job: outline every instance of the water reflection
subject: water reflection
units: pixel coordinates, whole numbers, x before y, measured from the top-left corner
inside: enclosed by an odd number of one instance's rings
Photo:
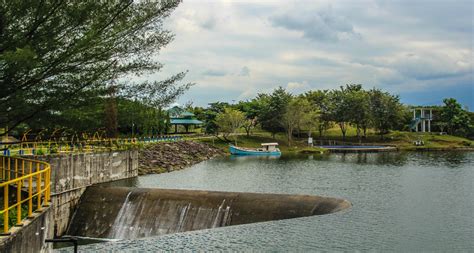
[[[230,155],[229,158],[231,160],[236,161],[240,161],[257,160],[275,160],[280,158],[282,156],[278,155],[274,155],[268,156],[266,155],[246,156]]]
[[[115,244],[89,246],[85,251],[123,249],[141,251],[192,251],[198,249],[202,251],[346,251],[377,251],[413,252],[422,251],[455,252],[474,252],[474,220],[471,213],[474,208],[474,172],[472,168],[474,153],[464,152],[432,152],[426,153],[395,152],[391,153],[371,153],[289,156],[284,155],[278,159],[242,159],[222,158],[204,162],[187,169],[170,173],[139,177],[137,181],[128,181],[141,187],[180,188],[206,190],[281,193],[319,195],[345,198],[353,203],[352,211],[321,217],[314,217],[239,226],[132,241],[127,241]]]

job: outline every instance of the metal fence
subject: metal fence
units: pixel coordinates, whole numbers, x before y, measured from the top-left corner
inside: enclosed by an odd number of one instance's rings
[[[27,155],[43,155],[59,153],[69,153],[82,152],[86,153],[103,151],[108,150],[116,150],[125,149],[131,146],[145,144],[163,142],[173,142],[182,140],[183,136],[172,135],[167,136],[146,137],[128,138],[118,138],[96,139],[74,140],[64,140],[32,141],[33,142],[25,141],[15,144],[6,145],[3,149],[2,153],[4,156]]]
[[[43,207],[50,205],[50,192],[51,184],[50,180],[51,174],[50,165],[46,162],[16,157],[0,156],[0,173],[1,179],[0,188],[3,188],[3,208],[0,212],[0,217],[3,218],[3,234],[9,234],[11,225],[22,226],[25,219],[29,217],[33,217],[33,212],[41,211]]]

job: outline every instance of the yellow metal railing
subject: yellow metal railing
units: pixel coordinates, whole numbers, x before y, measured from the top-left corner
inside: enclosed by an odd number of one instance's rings
[[[98,139],[76,140],[60,140],[38,141],[34,141],[30,142],[26,141],[16,144],[10,144],[7,149],[3,150],[3,155],[11,156],[20,155],[43,155],[57,153],[66,153],[85,152],[85,153],[102,151],[107,150],[118,150],[126,148],[132,145],[146,144],[150,143],[165,142],[172,142],[185,139],[181,136],[177,136],[171,135],[169,136],[146,137],[128,138],[116,138]]]
[[[0,188],[3,188],[3,208],[0,212],[0,217],[3,217],[3,234],[8,234],[10,229],[9,218],[12,210],[16,217],[16,223],[11,225],[23,226],[24,217],[33,218],[33,212],[41,211],[43,207],[50,205],[50,189],[51,185],[50,180],[51,174],[50,165],[46,162],[22,158],[14,157],[0,156]],[[16,193],[9,194],[12,189]],[[27,209],[25,212],[22,207]]]

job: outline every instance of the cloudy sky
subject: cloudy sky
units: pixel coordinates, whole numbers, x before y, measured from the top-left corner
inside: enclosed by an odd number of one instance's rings
[[[150,79],[161,79],[179,71],[190,70],[185,80],[197,84],[177,101],[182,104],[190,100],[196,105],[205,106],[208,102],[223,101],[229,102],[252,98],[258,93],[271,91],[280,85],[296,95],[311,89],[332,89],[348,83],[362,83],[366,89],[377,87],[400,95],[403,103],[425,105],[440,104],[445,97],[454,97],[473,110],[474,106],[473,70],[474,18],[472,0],[457,1],[425,0],[380,1],[376,0],[352,1],[193,1],[185,0],[165,23],[176,35],[175,40],[159,54],[159,60],[167,66],[159,74],[151,75]]]

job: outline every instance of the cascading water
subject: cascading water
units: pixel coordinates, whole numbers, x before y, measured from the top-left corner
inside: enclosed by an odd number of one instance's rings
[[[225,198],[218,207],[212,208],[196,206],[189,202],[158,199],[151,200],[146,198],[146,194],[141,194],[131,197],[132,192],[129,192],[126,197],[106,237],[118,239],[132,239],[187,231],[219,227],[227,225],[230,218],[230,214],[231,206],[227,205]]]

